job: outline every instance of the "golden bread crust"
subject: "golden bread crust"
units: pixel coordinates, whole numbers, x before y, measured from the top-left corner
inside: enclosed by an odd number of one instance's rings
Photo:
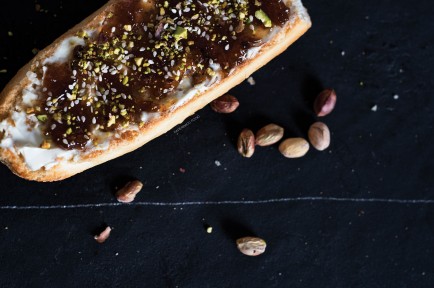
[[[247,60],[235,68],[230,75],[222,79],[204,92],[198,94],[184,104],[170,112],[148,122],[137,131],[124,131],[119,138],[112,138],[107,150],[96,150],[83,156],[78,160],[61,161],[53,167],[47,170],[43,168],[34,172],[28,168],[22,156],[15,153],[8,149],[0,148],[0,161],[6,165],[17,175],[26,179],[38,181],[58,181],[72,176],[85,170],[130,152],[142,146],[153,139],[167,132],[206,105],[246,79],[253,73],[272,59],[281,53],[309,29],[312,23],[304,10],[291,9],[292,17],[291,23],[285,26],[265,44],[261,48],[255,57]],[[22,91],[29,83],[26,73],[33,68],[37,61],[41,61],[53,54],[56,49],[64,39],[73,35],[82,29],[98,29],[107,15],[119,0],[112,0],[53,42],[50,46],[39,52],[37,56],[21,69],[0,94],[0,120],[8,117],[12,109],[20,104]],[[289,0],[285,3],[290,7],[297,1],[297,7],[302,7],[299,0]]]

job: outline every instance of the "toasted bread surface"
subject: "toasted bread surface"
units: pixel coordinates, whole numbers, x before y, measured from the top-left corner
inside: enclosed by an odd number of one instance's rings
[[[138,129],[124,131],[110,140],[108,147],[104,150],[96,150],[80,155],[74,159],[59,159],[58,163],[48,169],[44,167],[37,170],[30,169],[21,155],[12,149],[0,148],[0,160],[11,169],[17,175],[26,179],[40,181],[55,181],[65,179],[83,171],[137,149],[153,139],[165,133],[205,106],[212,101],[243,81],[258,69],[285,50],[311,27],[311,23],[306,11],[299,0],[289,0],[284,3],[291,8],[290,20],[270,39],[260,49],[254,58],[248,59],[239,65],[227,76],[221,79],[204,92],[199,93],[181,105],[155,119],[150,120]],[[10,117],[10,111],[21,104],[23,89],[29,85],[30,81],[26,75],[40,62],[54,54],[63,40],[83,29],[101,29],[100,25],[111,11],[115,9],[119,0],[112,0],[59,38],[41,52],[17,73],[17,74],[4,89],[0,96],[0,119],[4,120]]]

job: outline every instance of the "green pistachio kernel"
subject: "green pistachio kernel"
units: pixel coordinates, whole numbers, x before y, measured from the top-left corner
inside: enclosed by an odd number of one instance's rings
[[[42,122],[46,122],[48,119],[47,115],[38,115],[36,116],[38,120]]]
[[[178,25],[173,35],[174,39],[175,37],[176,41],[178,41],[182,39],[187,39],[188,33],[187,29],[184,28]]]
[[[268,27],[272,27],[272,24],[271,20],[265,12],[261,9],[255,12],[255,17],[263,23],[265,27],[270,28]]]

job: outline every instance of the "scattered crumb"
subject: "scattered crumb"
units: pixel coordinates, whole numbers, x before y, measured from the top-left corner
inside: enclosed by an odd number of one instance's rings
[[[4,227],[5,230],[9,230],[8,229],[7,225],[6,227]]]
[[[182,173],[185,173],[187,171],[185,169],[181,167],[180,169],[179,167],[179,171]]]
[[[209,234],[211,234],[213,230],[213,228],[214,227],[211,226],[207,227],[206,232]]]
[[[7,73],[7,69],[2,69],[1,71],[0,69],[0,73]]]
[[[8,32],[8,36],[12,37],[13,36],[13,32],[9,31]]]
[[[215,164],[218,168],[219,167],[221,166],[221,162],[217,160],[216,159]]]
[[[110,228],[112,227],[107,226],[104,231],[103,231],[98,235],[97,235],[93,238],[99,243],[103,243],[107,240],[110,235],[112,229]]]
[[[159,189],[160,187],[161,186],[156,186],[156,189]]]
[[[35,48],[34,49],[33,47],[32,52],[35,56],[39,51],[39,49]]]
[[[139,169],[143,169],[142,165],[141,167],[140,165]]]
[[[376,112],[378,110],[378,106],[376,105],[375,105],[371,107],[371,111]]]
[[[345,56],[346,52],[345,51],[341,51],[341,55],[344,56]]]
[[[253,86],[253,85],[257,84],[256,83],[253,77],[249,77],[247,80],[248,83]]]
[[[399,99],[399,95],[395,94],[393,97],[394,100],[398,100]]]
[[[115,256],[118,256],[120,254],[117,252],[116,251]]]

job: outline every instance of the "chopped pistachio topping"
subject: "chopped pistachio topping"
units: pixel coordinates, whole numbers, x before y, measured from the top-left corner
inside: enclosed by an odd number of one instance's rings
[[[258,45],[262,45],[260,37],[256,31],[259,26],[272,27],[276,14],[268,15],[263,11],[273,11],[267,5],[283,4],[282,0],[232,0],[208,0],[200,1],[182,0],[178,1],[160,0],[152,1],[153,9],[148,13],[131,13],[131,9],[141,7],[143,0],[131,0],[132,5],[127,5],[107,14],[101,31],[89,33],[79,30],[75,36],[82,38],[85,44],[75,48],[72,60],[65,65],[65,69],[70,69],[72,73],[64,79],[57,79],[56,66],[39,67],[39,75],[43,73],[53,75],[57,82],[51,82],[45,87],[41,87],[41,92],[45,98],[41,107],[33,107],[25,111],[29,114],[35,113],[44,128],[45,136],[51,136],[50,143],[64,147],[86,149],[88,143],[100,143],[95,137],[94,130],[111,131],[135,125],[141,127],[146,123],[141,120],[142,113],[165,113],[176,103],[179,92],[178,84],[185,79],[191,80],[193,84],[204,83],[219,74],[225,75],[246,59],[247,50]]]
[[[48,121],[46,120],[48,119],[47,115],[43,114],[45,115],[37,115],[37,119],[42,122]]]
[[[180,26],[177,26],[177,27],[173,35],[177,42],[178,41],[182,39],[187,39],[188,34],[187,29],[184,28]]]
[[[255,17],[263,23],[265,27],[270,28],[268,27],[272,27],[272,22],[271,20],[265,12],[261,9],[260,9],[255,12]]]
[[[81,38],[84,38],[88,36],[86,31],[82,30],[81,30],[77,32],[76,35],[77,36]]]
[[[116,117],[117,116],[114,115],[110,116],[109,121],[107,123],[107,127],[109,127],[115,124],[116,122]]]

